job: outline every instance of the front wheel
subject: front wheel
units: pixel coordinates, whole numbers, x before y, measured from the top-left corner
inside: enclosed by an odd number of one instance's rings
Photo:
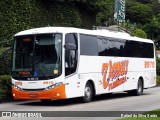
[[[90,82],[88,82],[85,87],[84,92],[83,102],[85,102],[86,103],[91,101],[93,96],[93,87]]]
[[[50,103],[52,101],[49,99],[44,100],[46,99],[42,100],[41,99],[41,103],[46,104]]]

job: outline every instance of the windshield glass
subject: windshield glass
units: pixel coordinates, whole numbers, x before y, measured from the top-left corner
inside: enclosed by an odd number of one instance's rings
[[[33,35],[21,36],[15,37],[13,53],[13,59],[12,70],[12,74],[13,78],[21,80],[30,80],[30,78],[43,79],[47,79],[56,77],[60,75],[62,70],[61,54],[62,52],[62,36],[63,35],[55,33],[57,34],[45,34]]]

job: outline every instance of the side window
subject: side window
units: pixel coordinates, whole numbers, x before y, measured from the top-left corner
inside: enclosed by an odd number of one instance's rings
[[[88,35],[80,34],[80,54],[83,55],[97,56],[98,54],[98,49],[97,46],[98,48],[97,41],[97,37],[96,36]]]
[[[153,44],[149,43],[140,42],[134,41],[130,41],[126,40],[125,48],[126,50],[125,49],[126,55],[126,57],[130,57],[143,58],[153,58],[154,57]]]
[[[77,67],[78,51],[77,36],[75,33],[68,33],[70,34],[66,34],[65,39],[65,74],[66,76],[74,73],[75,72],[76,72]]]
[[[145,46],[145,50],[144,48],[145,52],[148,51],[148,55],[146,52],[145,54],[146,56],[144,57],[150,58],[154,58],[154,45],[151,43],[146,43]]]
[[[96,40],[98,40],[98,46],[99,56],[121,56],[121,57],[125,56],[125,40],[121,40],[116,38],[102,37],[100,37]]]
[[[113,46],[112,45],[111,39],[110,41],[108,38],[104,37],[98,37],[97,42],[98,40],[98,48],[99,56],[111,56],[112,54],[112,50],[111,50]]]

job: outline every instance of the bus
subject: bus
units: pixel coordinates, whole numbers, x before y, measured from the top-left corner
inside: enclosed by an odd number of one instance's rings
[[[152,40],[135,37],[133,37],[126,33],[106,30],[90,30],[68,27],[43,27],[41,28],[36,28],[19,32],[20,33],[15,34],[14,39],[12,57],[12,67],[11,72],[12,78],[12,94],[15,100],[21,99],[26,100],[39,100],[44,101],[62,99],[75,98],[79,97],[85,102],[90,102],[95,95],[124,91],[134,95],[142,95],[144,89],[155,86],[156,84],[156,63],[154,42]]]

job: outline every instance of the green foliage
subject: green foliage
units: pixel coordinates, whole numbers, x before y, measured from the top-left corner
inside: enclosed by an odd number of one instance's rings
[[[137,23],[137,28],[142,29],[147,33],[147,38],[153,39],[157,41],[158,41],[160,37],[159,32],[160,34],[160,5],[159,0],[127,0],[126,8],[126,19],[129,19],[131,23]]]
[[[160,2],[155,2],[151,5],[153,12],[154,10],[154,15],[158,17],[159,14],[160,16]]]
[[[156,64],[157,75],[160,76],[160,59],[157,59]]]
[[[128,4],[129,4],[126,10],[126,18],[130,20],[131,22],[140,23],[144,25],[145,24],[153,17],[153,12],[150,6],[138,3],[131,3],[133,4],[127,3]]]
[[[145,4],[149,4],[154,3],[152,2],[157,0],[137,0],[137,1],[142,3]]]
[[[0,31],[0,41],[2,41],[10,40],[13,36],[16,33],[20,31],[32,28],[38,27],[42,27],[50,25],[51,26],[65,26],[76,27],[91,28],[96,22],[96,15],[100,12],[101,12],[106,15],[99,19],[102,21],[105,19],[111,18],[113,15],[113,7],[114,1],[112,0],[20,0],[22,1],[14,0],[1,0],[0,3],[0,20],[1,24]],[[11,42],[7,41],[9,42],[6,42],[7,46],[11,46]],[[1,42],[0,42],[0,46],[1,46]]]
[[[2,48],[1,46],[0,51],[0,58],[1,56],[0,61],[0,75],[9,74],[10,74],[11,70],[11,50],[7,51],[5,55],[7,55],[3,58],[3,53],[8,49],[10,48]],[[6,59],[5,61],[4,59],[5,57]]]
[[[159,21],[158,17],[154,16],[150,21],[150,22],[144,25],[144,29],[146,32],[148,36],[148,38],[155,39],[153,40],[158,40],[159,35],[160,31],[160,19]]]
[[[89,9],[96,12],[108,11],[110,8],[110,6],[113,6],[114,1],[112,0],[67,0],[69,3],[73,4],[77,4],[81,6],[82,8],[82,6],[87,9]],[[57,0],[58,1],[62,1],[60,2],[64,1],[63,2],[66,0]]]
[[[153,39],[158,41],[159,40],[160,42],[160,34],[159,36],[160,30],[160,4],[159,0],[126,0],[126,21],[129,21],[128,23],[126,22],[126,23],[123,27],[130,31],[132,31],[136,28],[135,27],[138,29],[142,29],[146,32],[147,36],[147,38]],[[108,9],[103,9],[103,12],[101,11],[97,13],[97,25],[102,25],[104,22],[108,24],[106,25],[110,25],[115,24],[115,23],[111,21],[113,21],[113,11],[114,11],[113,7],[115,7],[111,4],[114,4],[114,0],[112,1],[107,0],[109,1],[107,3],[109,6],[106,7],[108,7]],[[106,0],[102,0],[104,1]],[[101,3],[100,1],[99,3]],[[95,3],[96,5],[96,2]]]
[[[136,36],[142,38],[146,38],[147,36],[147,34],[145,33],[146,32],[141,29],[137,29],[135,30],[131,33],[132,36]]]
[[[5,101],[8,100],[6,101],[11,100],[14,98],[12,98],[11,87],[11,76],[9,75],[4,75],[0,76],[0,103],[1,101]]]
[[[98,4],[98,5],[101,9],[100,8],[100,12],[97,13],[96,22],[97,22],[96,25],[100,25],[99,26],[103,24],[103,23],[107,21],[108,26],[112,24],[113,18],[113,16],[114,12],[113,14],[114,5],[114,1],[112,0],[102,0],[100,1],[104,1]],[[104,2],[104,4],[102,3]]]
[[[0,41],[2,41],[7,40],[12,38],[14,34],[20,31],[27,29],[38,27],[42,27],[50,25],[51,26],[65,26],[80,27],[82,23],[81,22],[81,17],[79,9],[78,9],[72,5],[64,3],[58,3],[54,1],[34,0],[20,0],[22,1],[14,0],[1,0],[0,3],[0,21],[1,25],[0,30]]]
[[[160,85],[160,76],[157,76],[157,85]]]

